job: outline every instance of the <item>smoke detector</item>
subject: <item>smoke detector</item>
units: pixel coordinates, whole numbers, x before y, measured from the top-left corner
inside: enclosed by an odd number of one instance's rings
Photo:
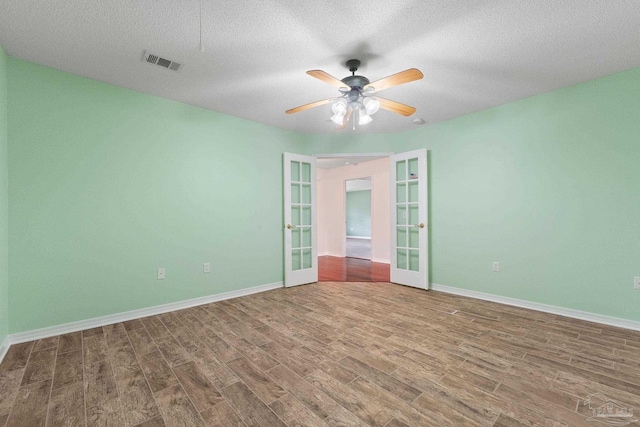
[[[145,50],[144,53],[143,61],[152,64],[157,65],[162,67],[173,71],[178,72],[183,68],[183,64],[178,63],[164,58]]]

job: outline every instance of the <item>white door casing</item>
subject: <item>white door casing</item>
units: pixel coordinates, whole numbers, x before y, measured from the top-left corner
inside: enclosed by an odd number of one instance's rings
[[[315,157],[289,153],[284,153],[284,248],[285,270],[285,287],[289,287],[318,281],[317,248],[316,199],[316,161]]]
[[[390,272],[390,281],[422,289],[428,289],[428,248],[427,173],[427,155],[426,148],[390,156],[391,213]]]

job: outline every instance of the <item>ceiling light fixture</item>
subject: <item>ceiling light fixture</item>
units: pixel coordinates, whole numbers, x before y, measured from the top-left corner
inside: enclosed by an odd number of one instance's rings
[[[359,116],[358,124],[361,125],[367,124],[371,122],[372,120],[371,116],[370,116],[364,108],[361,108],[358,112],[358,118]]]
[[[370,97],[364,97],[363,101],[362,102],[365,108],[368,115],[372,115],[376,113],[379,109],[380,107],[380,102],[376,99],[378,98]]]
[[[353,113],[357,113],[357,124],[362,125],[367,124],[373,121],[371,115],[375,114],[380,109],[380,103],[377,98],[363,95],[361,91],[353,90],[346,93],[335,102],[332,106],[332,111],[334,114],[330,119],[335,123],[341,126],[345,126],[350,120]],[[354,118],[354,126],[356,122]]]
[[[354,74],[362,63],[356,59],[350,59],[345,63],[352,75],[340,80],[321,70],[311,70],[306,73],[337,88],[342,96],[317,101],[287,110],[286,114],[291,114],[331,103],[333,115],[330,119],[344,129],[354,115],[352,122],[354,132],[356,129],[356,124],[361,125],[369,123],[373,120],[371,116],[381,108],[405,116],[410,116],[417,110],[413,107],[387,99],[374,97],[373,94],[386,89],[423,78],[423,74],[417,69],[413,68],[400,72],[372,82],[368,78]]]
[[[339,125],[344,125],[344,118],[347,112],[347,108],[348,104],[346,99],[342,98],[332,105],[332,110],[334,114],[331,118],[333,122]]]

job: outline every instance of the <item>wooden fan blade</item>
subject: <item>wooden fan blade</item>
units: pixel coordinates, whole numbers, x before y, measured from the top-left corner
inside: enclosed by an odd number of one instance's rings
[[[394,101],[378,97],[376,98],[380,104],[380,108],[405,116],[409,116],[413,114],[416,110],[414,107],[407,105]]]
[[[293,108],[286,111],[286,114],[291,114],[306,110],[312,108],[330,103],[336,99],[337,98],[329,98],[327,99],[321,100]]]
[[[410,82],[421,79],[425,76],[418,69],[412,68],[407,70],[388,76],[373,82],[367,85],[365,85],[363,89],[366,90],[370,87],[373,87],[375,92],[379,92],[379,91]]]
[[[321,70],[311,70],[306,72],[307,74],[329,84],[339,89],[342,88],[346,88],[350,89],[345,83],[340,80]]]

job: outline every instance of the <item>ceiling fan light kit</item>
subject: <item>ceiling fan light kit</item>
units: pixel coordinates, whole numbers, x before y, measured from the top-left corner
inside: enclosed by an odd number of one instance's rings
[[[365,110],[361,108],[358,113],[358,115],[359,119],[357,124],[362,125],[370,123],[373,119],[371,117]]]
[[[332,108],[333,115],[330,120],[341,126],[345,126],[353,114],[357,115],[357,122],[359,126],[369,123],[373,120],[371,116],[381,108],[405,116],[409,116],[417,110],[410,106],[386,99],[372,96],[370,95],[385,89],[421,79],[423,75],[420,71],[414,68],[380,79],[372,83],[366,77],[354,75],[361,63],[356,59],[350,59],[345,63],[352,75],[340,80],[321,70],[311,70],[306,73],[337,88],[340,92],[341,96],[318,101],[300,106],[286,111],[288,115],[329,103],[333,103]],[[356,121],[354,117],[354,131]]]
[[[380,104],[376,97],[364,97],[363,102],[364,107],[367,113],[367,114],[372,115],[376,113],[379,109],[380,108]]]

